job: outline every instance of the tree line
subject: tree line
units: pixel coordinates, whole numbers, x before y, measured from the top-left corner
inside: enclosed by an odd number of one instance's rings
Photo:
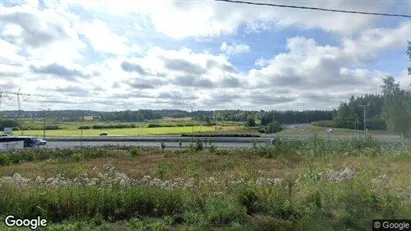
[[[333,120],[333,124],[335,127],[346,128],[353,128],[364,129],[364,113],[366,116],[366,129],[387,129],[398,133],[404,136],[411,136],[411,85],[406,87],[406,89],[401,89],[400,83],[396,83],[394,78],[391,76],[387,76],[383,81],[383,85],[381,86],[382,94],[371,94],[358,97],[351,96],[348,102],[341,103]],[[408,55],[410,62],[410,66],[408,69],[408,75],[411,75],[411,43],[409,40],[406,54]]]

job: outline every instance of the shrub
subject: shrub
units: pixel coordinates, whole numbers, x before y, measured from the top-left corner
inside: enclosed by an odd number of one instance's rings
[[[208,149],[210,153],[215,153],[217,151],[217,147],[215,145],[211,144]]]
[[[148,124],[147,128],[151,128],[162,127],[160,124]]]
[[[85,158],[84,157],[82,154],[83,153],[74,153],[76,154],[72,154],[74,155],[72,156],[75,161],[79,161]]]
[[[2,166],[9,165],[11,161],[10,160],[8,156],[8,155],[5,154],[0,152],[0,166]]]
[[[132,157],[136,157],[140,155],[141,153],[141,152],[140,148],[136,147],[133,147],[131,150],[131,155]]]
[[[162,162],[158,164],[157,167],[157,174],[159,178],[159,179],[164,180],[166,172],[166,168],[163,162]]]
[[[196,143],[195,148],[196,151],[200,151],[203,150],[203,143],[201,139],[196,139]]]
[[[278,121],[274,121],[274,122],[268,124],[267,131],[267,133],[273,133],[280,132],[281,130],[281,126],[279,122]]]
[[[240,205],[234,198],[230,197],[223,197],[219,196],[217,197],[210,197],[206,199],[205,210],[206,217],[209,223],[216,225],[228,225],[234,222],[239,222],[243,221],[246,216],[246,208]]]
[[[18,128],[20,125],[20,123],[19,122],[15,120],[1,119],[0,120],[0,130],[4,130],[5,126],[6,127]],[[15,130],[14,128],[13,130]]]

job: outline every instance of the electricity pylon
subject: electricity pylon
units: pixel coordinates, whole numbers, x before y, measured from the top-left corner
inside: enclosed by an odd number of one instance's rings
[[[20,93],[21,87],[17,92],[9,91],[4,91],[0,89],[0,105],[1,107],[1,102],[3,94],[7,94],[9,97],[9,99],[11,99],[10,95],[15,95],[17,97],[18,111],[18,112],[20,116],[21,106],[21,101],[20,97],[24,98],[23,99],[23,100],[27,100],[30,95],[31,94]],[[25,98],[26,97],[28,98]]]

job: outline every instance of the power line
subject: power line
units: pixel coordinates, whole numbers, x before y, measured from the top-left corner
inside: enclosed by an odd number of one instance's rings
[[[261,6],[269,6],[276,7],[291,8],[309,10],[325,11],[329,12],[350,13],[354,14],[373,15],[383,16],[400,17],[411,18],[411,15],[399,14],[382,13],[370,12],[359,11],[347,10],[342,10],[332,9],[313,7],[298,6],[292,5],[277,4],[269,3],[262,3],[245,1],[229,0],[213,0],[215,1],[231,3],[244,4],[254,5]]]

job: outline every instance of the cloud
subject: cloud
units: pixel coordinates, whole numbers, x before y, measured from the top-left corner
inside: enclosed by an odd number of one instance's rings
[[[226,107],[248,109],[321,109],[336,105],[350,96],[379,92],[382,78],[402,64],[397,64],[406,60],[402,51],[398,61],[395,57],[411,38],[411,22],[398,20],[398,26],[381,20],[377,17],[319,12],[229,4],[212,1],[151,1],[143,3],[120,0],[120,4],[109,1],[72,1],[21,2],[9,4],[0,3],[0,15],[7,18],[0,26],[0,88],[24,86],[23,92],[40,94],[44,91],[53,91],[54,100],[62,102],[78,97],[83,101],[67,106],[109,110],[163,107],[186,107],[194,104],[203,109],[210,109]],[[303,2],[308,5],[333,8],[384,11],[395,3],[389,2],[374,3],[337,1]],[[403,72],[396,78],[402,85],[408,83],[411,78]],[[382,62],[389,58],[397,60],[393,67],[385,68]],[[34,96],[28,107],[38,108],[37,103],[45,99]],[[292,37],[305,31],[311,37]],[[56,108],[67,108],[63,104],[57,103]],[[377,27],[377,23],[390,26]],[[295,0],[286,4],[298,4]],[[52,89],[40,89],[50,85]],[[281,38],[286,38],[285,45]],[[319,28],[322,32],[317,34]]]
[[[128,80],[124,82],[126,84],[132,88],[135,89],[154,89],[167,84],[167,82],[160,78],[151,77],[147,78],[143,78],[137,77],[139,78],[133,78],[132,80]]]
[[[133,52],[139,52],[140,50],[139,46],[135,45],[131,46],[129,41],[127,37],[121,36],[116,34],[112,32],[108,25],[104,22],[100,20],[95,20],[90,23],[82,23],[77,26],[78,33],[85,35],[91,45],[96,52],[101,52],[116,55],[126,55]]]
[[[0,17],[3,21],[0,25],[0,48],[6,47],[5,52],[0,57],[9,63],[23,63],[26,57],[39,61],[48,63],[55,62],[71,64],[75,61],[84,59],[82,53],[87,47],[85,43],[81,41],[77,32],[71,24],[76,24],[78,19],[68,12],[61,8],[51,9],[39,9],[37,4],[23,4],[10,7],[4,7],[0,2]]]
[[[186,60],[180,59],[164,59],[165,67],[166,68],[170,70],[176,71],[180,71],[189,74],[200,75],[205,74],[207,70],[204,68],[200,66],[190,62]]]
[[[24,45],[35,48],[42,47],[50,44],[58,40],[64,40],[69,38],[66,32],[64,26],[58,23],[54,22],[43,23],[43,21],[40,21],[38,17],[31,12],[26,9],[22,9],[21,11],[14,11],[7,8],[0,15],[5,28],[4,35],[11,40]]]
[[[278,96],[273,96],[261,94],[256,94],[251,96],[250,95],[251,103],[262,105],[275,105],[292,102],[296,100],[295,98],[286,97]]]
[[[176,91],[170,91],[172,92],[166,91],[168,92],[161,92],[158,94],[158,98],[165,99],[182,100],[195,100],[199,98],[196,96],[192,96]]]
[[[59,88],[55,89],[56,92],[67,93],[69,93],[65,95],[72,96],[81,97],[85,97],[89,95],[89,92],[86,90],[76,86],[67,86],[69,87]]]
[[[218,61],[213,59],[208,59],[207,62],[206,68],[209,69],[218,68],[216,69],[221,69],[226,72],[233,73],[238,73],[238,71],[232,64],[227,61],[223,61],[223,60]]]
[[[268,60],[258,61],[263,63],[259,69],[251,69],[248,73],[249,86],[260,88],[269,88],[273,86],[290,87],[294,89],[317,89],[320,87],[325,90],[329,90],[334,89],[339,91],[361,89],[369,90],[378,88],[382,77],[386,73],[364,69],[352,68],[361,65],[369,64],[373,62],[372,55],[381,51],[398,47],[401,43],[406,44],[406,39],[411,23],[400,24],[398,28],[389,30],[384,28],[367,30],[355,39],[344,39],[341,43],[341,47],[325,45],[325,46],[318,45],[314,40],[302,37],[294,37],[287,40],[288,53],[281,53]],[[375,45],[361,46],[365,41]],[[376,31],[384,31],[384,37],[380,33]],[[378,36],[369,36],[372,34],[378,34]]]
[[[109,1],[75,1],[86,9],[91,11],[96,8],[102,11],[117,15],[126,13],[144,15],[149,26],[153,27],[156,31],[164,34],[174,39],[179,39],[200,37],[209,38],[236,34],[241,26],[245,25],[248,31],[252,32],[262,30],[268,30],[274,28],[295,27],[301,29],[319,29],[329,32],[339,34],[352,34],[368,28],[374,25],[378,18],[374,16],[364,15],[340,14],[307,10],[301,10],[261,6],[253,6],[245,4],[233,4],[222,2],[217,2],[212,0],[200,1],[185,1],[183,4],[176,0],[169,1],[165,2],[153,1],[141,3],[122,0],[120,4]],[[367,2],[357,2],[340,0],[330,1],[312,1],[303,3],[300,1],[293,0],[284,2],[290,5],[299,5],[339,9],[365,11],[382,12],[396,4],[396,1],[379,1],[374,4],[370,4]],[[269,2],[268,0],[258,1],[259,2]],[[397,4],[402,4],[406,6],[405,2]]]
[[[208,79],[191,75],[186,75],[184,76],[179,76],[174,79],[173,83],[176,85],[186,87],[193,87],[208,88],[212,88],[213,86],[213,82]]]
[[[129,72],[136,72],[142,75],[146,75],[148,73],[138,64],[134,64],[127,62],[125,62],[125,61],[121,63],[121,67],[124,71]]]
[[[86,74],[79,70],[75,69],[70,69],[58,64],[54,63],[51,64],[43,66],[39,66],[37,67],[32,65],[30,67],[33,72],[39,74],[48,74],[52,75],[69,80],[76,80],[77,77],[86,77],[90,76]]]
[[[18,87],[18,85],[13,82],[15,81],[9,80],[5,81],[3,80],[1,81],[0,82],[0,89],[4,90],[8,89],[7,90],[13,89]]]
[[[229,45],[225,42],[224,41],[220,47],[220,50],[225,53],[229,55],[240,54],[242,53],[246,53],[250,52],[251,49],[250,48],[247,44],[235,44]]]

